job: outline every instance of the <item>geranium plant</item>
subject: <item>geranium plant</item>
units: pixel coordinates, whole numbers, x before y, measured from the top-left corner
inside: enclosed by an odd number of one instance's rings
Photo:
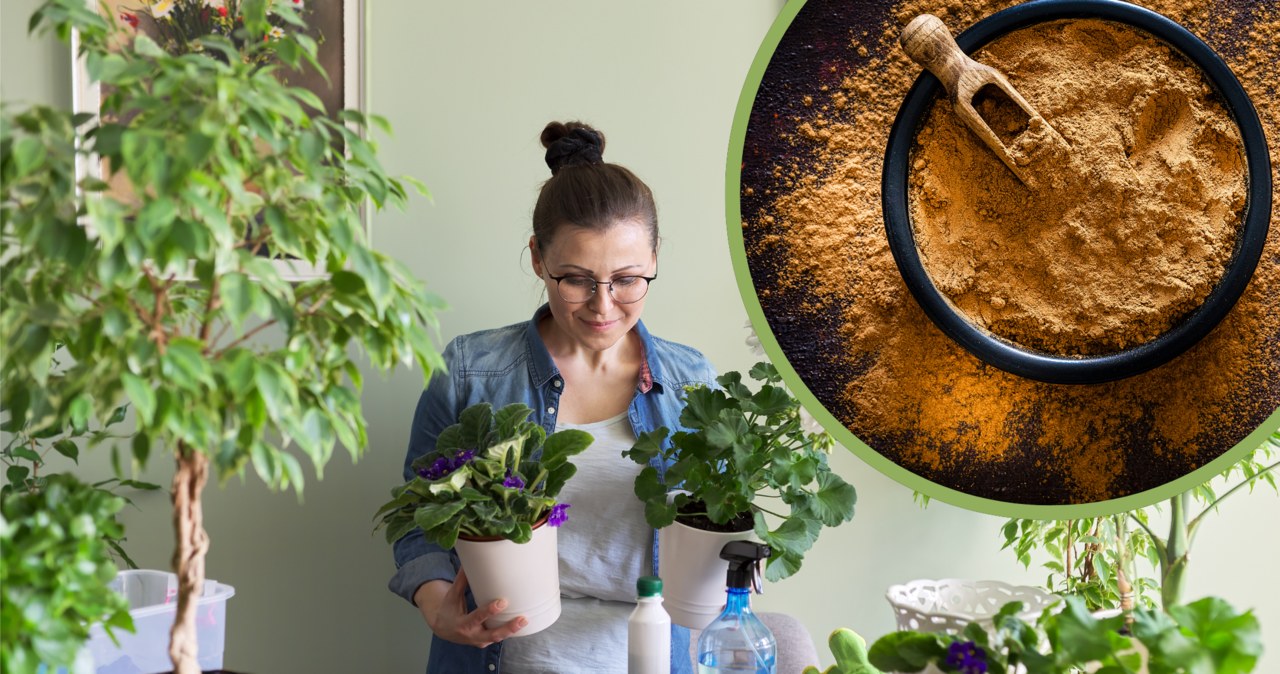
[[[593,440],[589,433],[572,428],[548,435],[541,426],[528,420],[532,410],[519,402],[494,411],[489,403],[480,403],[464,409],[457,423],[441,431],[434,451],[414,461],[415,478],[392,489],[392,499],[377,511],[378,528],[385,527],[387,542],[394,542],[417,526],[422,529],[427,539],[445,548],[452,548],[460,535],[477,538],[496,537],[523,544],[530,540],[534,526],[546,517],[548,526],[560,526],[567,518],[568,503],[557,503],[558,494],[577,469],[568,459],[586,450]]]
[[[802,425],[799,402],[781,385],[781,377],[771,363],[759,362],[749,372],[750,377],[762,383],[758,391],[751,391],[738,372],[728,372],[716,379],[721,388],[691,387],[685,391],[686,404],[678,421],[686,429],[673,432],[664,427],[643,434],[625,455],[645,467],[635,481],[635,495],[645,502],[646,521],[657,529],[678,521],[698,528],[742,531],[752,527],[759,538],[773,549],[765,575],[775,581],[795,574],[823,526],[832,527],[852,519],[856,497],[855,489],[830,470],[827,457],[835,442],[826,432],[807,432]],[[663,476],[648,463],[657,456],[670,465]],[[668,490],[681,489],[670,499]],[[778,522],[770,527],[770,516]]]

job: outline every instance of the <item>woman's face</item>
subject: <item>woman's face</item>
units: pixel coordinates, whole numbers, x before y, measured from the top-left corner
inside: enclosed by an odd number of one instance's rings
[[[561,226],[553,239],[540,253],[536,242],[531,237],[530,246],[534,271],[546,283],[548,300],[555,325],[571,342],[593,351],[603,351],[615,345],[639,321],[645,302],[644,298],[630,304],[617,304],[604,284],[624,276],[655,276],[656,259],[647,228],[638,221],[622,220],[602,231],[572,226]],[[563,299],[552,276],[559,277],[567,275],[586,277],[600,283],[593,296],[585,303],[569,303]]]

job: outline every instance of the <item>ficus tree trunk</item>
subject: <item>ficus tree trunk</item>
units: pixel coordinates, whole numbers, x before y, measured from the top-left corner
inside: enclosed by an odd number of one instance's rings
[[[208,477],[208,457],[184,444],[180,444],[177,454],[177,467],[172,485],[173,513],[175,544],[173,567],[178,579],[178,600],[175,621],[172,628],[169,651],[175,674],[199,674],[197,633],[196,628],[196,607],[203,590],[206,556],[209,546],[209,538],[204,528],[201,497]]]

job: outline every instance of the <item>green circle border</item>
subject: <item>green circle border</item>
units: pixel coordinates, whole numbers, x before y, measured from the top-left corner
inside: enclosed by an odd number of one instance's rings
[[[1034,505],[998,501],[972,495],[940,485],[907,470],[887,459],[862,441],[830,414],[812,393],[788,361],[765,318],[748,268],[742,226],[740,197],[742,164],[746,130],[752,108],[766,69],[783,36],[806,2],[801,0],[786,3],[766,35],[750,67],[735,110],[726,162],[726,216],[730,254],[736,280],[747,313],[766,354],[803,405],[840,444],[887,477],[932,499],[977,512],[1006,517],[1034,519],[1072,519],[1104,516],[1149,506],[1208,482],[1263,444],[1267,437],[1280,430],[1280,406],[1257,429],[1219,457],[1176,480],[1143,492],[1105,501],[1068,505]]]

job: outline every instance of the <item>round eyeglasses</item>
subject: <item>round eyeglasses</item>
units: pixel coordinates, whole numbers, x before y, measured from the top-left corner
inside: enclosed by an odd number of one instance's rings
[[[606,286],[612,300],[618,304],[631,304],[643,299],[647,292],[650,282],[656,279],[656,275],[648,277],[642,276],[622,276],[606,282],[597,281],[590,277],[581,275],[566,275],[557,277],[548,273],[548,277],[556,282],[559,295],[566,303],[577,304],[586,303],[595,295],[599,286]]]

